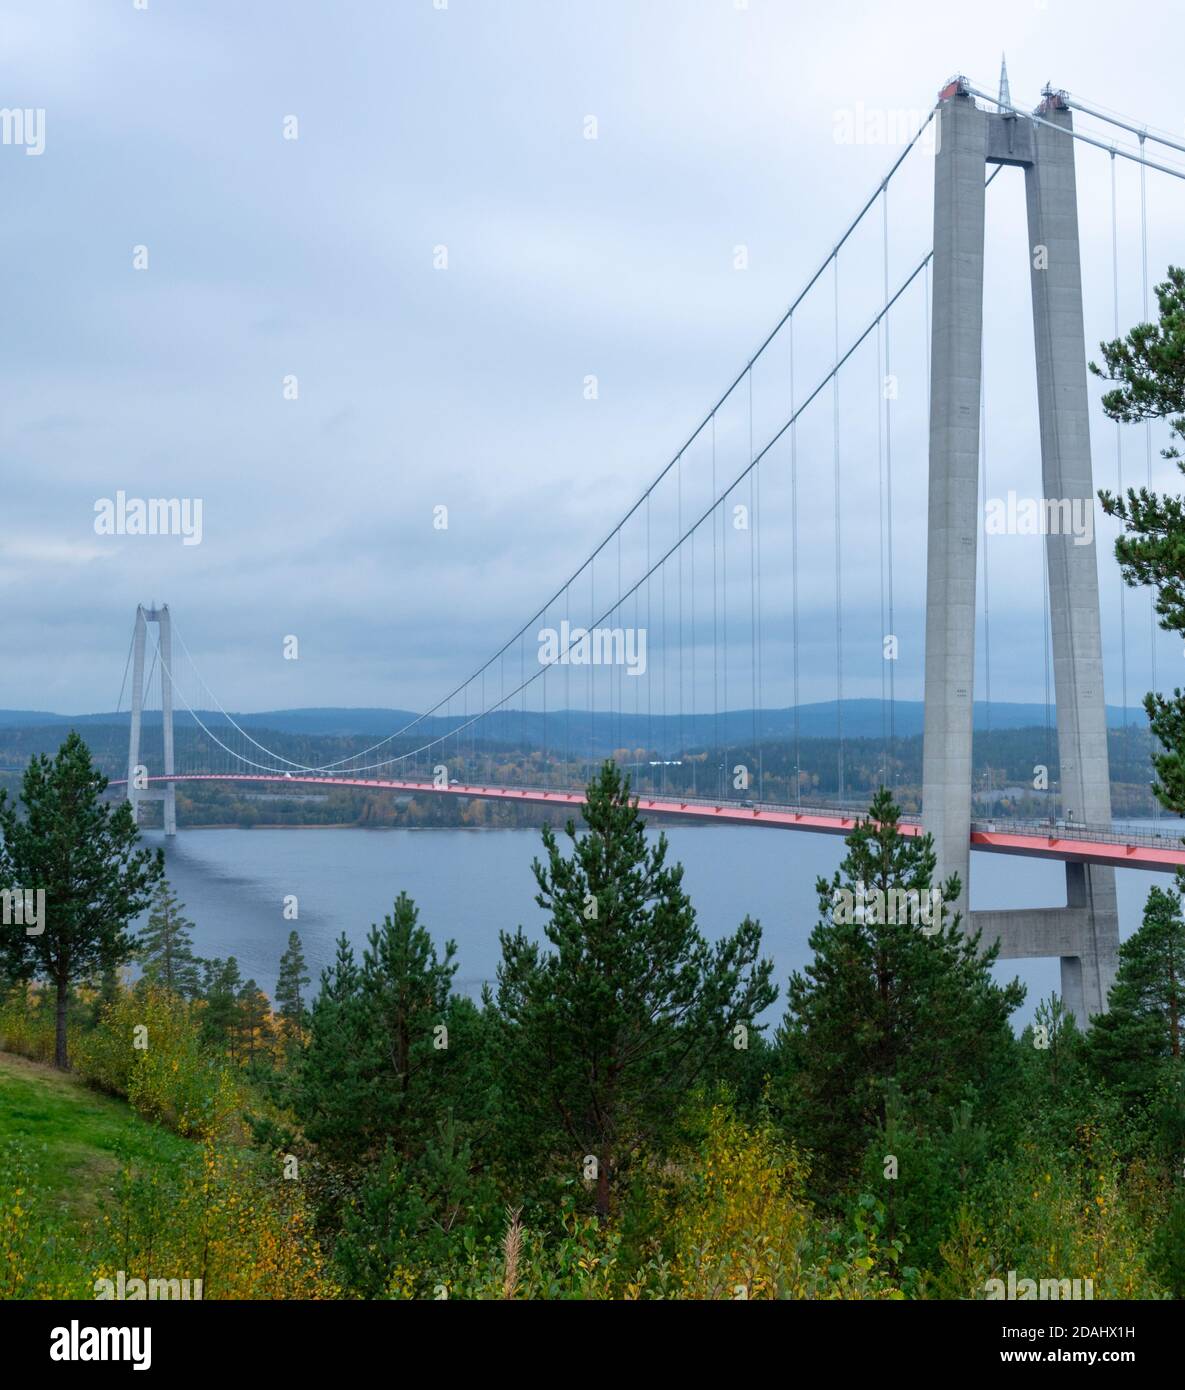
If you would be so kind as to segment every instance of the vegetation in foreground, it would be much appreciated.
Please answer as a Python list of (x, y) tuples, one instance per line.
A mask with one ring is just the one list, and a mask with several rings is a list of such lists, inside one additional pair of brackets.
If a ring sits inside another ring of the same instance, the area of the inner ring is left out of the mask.
[[(609, 761), (589, 789), (583, 833), (545, 831), (535, 879), (548, 920), (543, 943), (504, 932), (497, 986), (476, 1003), (454, 992), (455, 945), (437, 942), (404, 895), (356, 955), (344, 935), (311, 1003), (298, 934), (290, 936), (274, 1004), (229, 961), (197, 960), (185, 918), (124, 810), (102, 805), (103, 778), (73, 734), (54, 759), (34, 758), (22, 783), (20, 815), (0, 793), (0, 890), (52, 886), (42, 932), (4, 928), (0, 1048), (58, 1064), (53, 1076), (7, 1059), (0, 1068), (0, 1296), (79, 1296), (112, 1275), (199, 1280), (208, 1298), (983, 1298), (997, 1279), (1090, 1281), (1094, 1299), (1185, 1297), (1185, 1068), (1185, 929), (1180, 888), (1150, 892), (1141, 928), (1125, 943), (1108, 1010), (1085, 1037), (1052, 999), (1018, 1039), (1008, 1023), (1024, 992), (993, 980), (993, 954), (944, 910), (957, 888), (947, 883), (924, 926), (883, 906), (935, 888), (933, 845), (897, 835), (898, 808), (882, 788), (833, 881), (820, 880), (812, 965), (789, 980), (781, 1024), (767, 1036), (775, 991), (758, 924), (747, 919), (719, 943), (705, 940), (663, 838), (647, 839), (623, 774)], [(1166, 418), (1185, 439), (1185, 272), (1173, 269), (1158, 292), (1161, 319), (1103, 347), (1114, 419)], [(1102, 502), (1126, 527), (1117, 552), (1128, 582), (1152, 582), (1163, 627), (1185, 632), (1185, 502), (1132, 492)], [(1185, 695), (1145, 702), (1158, 740), (1156, 797), (1185, 814)], [(151, 922), (135, 943), (125, 925), (151, 896)], [(143, 977), (130, 987), (118, 972), (135, 952)]]
[[(1008, 1022), (1024, 991), (994, 982), (989, 953), (940, 907), (930, 925), (841, 910), (855, 892), (927, 887), (935, 868), (929, 843), (896, 835), (897, 808), (883, 791), (853, 833), (838, 876), (819, 883), (812, 966), (791, 978), (780, 1024), (769, 1023), (777, 991), (755, 921), (709, 944), (661, 837), (646, 836), (626, 780), (608, 763), (589, 790), (584, 831), (545, 832), (535, 882), (549, 921), (543, 942), (504, 932), (497, 984), (477, 1003), (455, 992), (456, 947), (437, 942), (405, 895), (356, 954), (344, 936), (313, 997), (297, 932), (290, 936), (273, 1002), (230, 961), (198, 960), (183, 909), (162, 879), (154, 887), (148, 925), (133, 945), (117, 931), (91, 977), (72, 983), (66, 1017), (73, 1074), (9, 1060), (0, 1075), (0, 1293), (7, 1297), (86, 1296), (104, 1277), (201, 1279), (204, 1298), (983, 1298), (992, 1277), (1091, 1279), (1095, 1299), (1183, 1294), (1185, 1205), (1178, 1160), (1185, 1134), (1180, 1043), (1185, 926), (1177, 893), (1154, 890), (1142, 930), (1127, 943), (1110, 1013), (1084, 1038), (1052, 1002), (1019, 1039)], [(0, 1046), (43, 1064), (57, 1057), (58, 989), (37, 977), (46, 943), (21, 956), (10, 940)], [(27, 778), (24, 795), (58, 802), (55, 774), (75, 785), (72, 754)], [(119, 967), (134, 950), (142, 975), (129, 986)]]

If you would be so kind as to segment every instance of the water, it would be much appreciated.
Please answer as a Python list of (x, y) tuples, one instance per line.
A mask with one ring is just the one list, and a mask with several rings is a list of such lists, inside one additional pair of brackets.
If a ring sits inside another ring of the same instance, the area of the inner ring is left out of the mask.
[[(145, 839), (165, 845), (169, 880), (195, 924), (194, 946), (200, 956), (236, 956), (243, 974), (271, 995), (290, 929), (298, 930), (314, 982), (333, 956), (337, 937), (344, 931), (359, 955), (371, 923), (381, 920), (401, 889), (411, 894), (439, 946), (449, 937), (458, 945), (457, 988), (474, 995), (496, 975), (500, 933), (520, 926), (539, 936), (544, 915), (535, 903), (531, 862), (543, 849), (538, 830), (309, 829), (184, 831), (169, 842), (150, 832)], [(782, 995), (771, 1013), (780, 1017), (786, 976), (809, 962), (808, 936), (817, 918), (816, 878), (833, 874), (845, 852), (841, 837), (720, 826), (668, 828), (671, 856), (685, 865), (685, 882), (705, 935), (715, 939), (734, 929), (746, 914), (758, 918)], [(1039, 907), (1064, 905), (1064, 874), (1061, 864), (976, 852), (972, 857), (972, 908)], [(1021, 1025), (1031, 1017), (1037, 1001), (1060, 987), (1057, 959), (1005, 962), (995, 967), (999, 979), (1018, 977), (1029, 987), (1027, 1001), (1016, 1017)], [(1171, 885), (1171, 876), (1132, 870), (1117, 872), (1121, 936), (1127, 938), (1137, 926), (1149, 887)], [(284, 899), (293, 894), (298, 902), (298, 920), (284, 919)]]

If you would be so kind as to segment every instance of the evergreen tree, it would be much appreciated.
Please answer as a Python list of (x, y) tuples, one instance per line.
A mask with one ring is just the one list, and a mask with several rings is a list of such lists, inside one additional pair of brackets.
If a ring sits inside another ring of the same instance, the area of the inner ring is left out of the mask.
[[(1163, 1150), (1178, 1153), (1185, 1136), (1185, 1075), (1181, 1067), (1176, 983), (1169, 980), (1168, 952), (1179, 961), (1177, 925), (1180, 910), (1162, 898), (1156, 903), (1146, 942), (1121, 946), (1121, 977), (1109, 1000), (1118, 1013), (1113, 1024), (1104, 1026), (1090, 1052), (1094, 1069), (1109, 1077), (1130, 1101), (1139, 1097), (1157, 1113)], [(1125, 338), (1101, 344), (1106, 371), (1091, 363), (1091, 370), (1117, 384), (1103, 398), (1103, 408), (1112, 419), (1126, 423), (1167, 419), (1173, 441), (1161, 453), (1185, 473), (1185, 459), (1179, 446), (1185, 439), (1185, 270), (1170, 265), (1166, 281), (1157, 286), (1158, 322), (1136, 325)], [(1185, 498), (1129, 489), (1123, 498), (1100, 493), (1104, 510), (1124, 523), (1124, 533), (1116, 540), (1116, 555), (1128, 585), (1152, 585), (1161, 628), (1185, 634)], [(1162, 804), (1179, 815), (1185, 814), (1185, 694), (1177, 687), (1170, 698), (1150, 691), (1144, 701), (1151, 729), (1162, 748), (1151, 757), (1157, 780), (1151, 789)], [(1156, 1025), (1157, 995), (1164, 1025), (1169, 1029), (1170, 1063), (1152, 1067), (1142, 1078), (1139, 1059), (1161, 1050), (1164, 1030)], [(1179, 978), (1175, 962), (1170, 971)]]
[(1118, 974), (1109, 996), (1107, 1013), (1092, 1020), (1092, 1030), (1088, 1037), (1088, 1055), (1095, 1072), (1131, 1101), (1145, 1100), (1153, 1094), (1166, 1063), (1181, 1068), (1183, 1027), (1185, 1023), (1185, 925), (1179, 892), (1153, 887), (1148, 895), (1140, 928), (1120, 946)]
[(201, 961), (203, 977), (199, 993), (205, 1005), (202, 1015), (201, 1033), (204, 1041), (227, 1049), (232, 1059), (237, 1059), (237, 1035), (239, 994), (243, 983), (237, 960), (233, 956), (224, 960), (217, 958)]
[(72, 982), (93, 978), (131, 958), (135, 946), (126, 924), (148, 906), (152, 890), (163, 875), (163, 854), (139, 847), (139, 833), (128, 801), (113, 806), (100, 800), (108, 781), (93, 765), (86, 743), (72, 730), (52, 760), (43, 754), (33, 758), (24, 773), (19, 800), (24, 816), (0, 790), (0, 890), (44, 893), (44, 919), (36, 933), (10, 928), (2, 932), (3, 952), (9, 973), (18, 978), (42, 977), (51, 982), (56, 994), (55, 1064), (64, 1070), (69, 1064), (66, 1021)]
[(413, 1141), (435, 1124), (441, 1103), (440, 1072), (448, 1050), (438, 1046), (444, 1035), (436, 1032), (437, 1027), (447, 1028), (452, 982), (457, 970), (455, 941), (446, 941), (441, 960), (429, 933), (419, 922), (417, 907), (405, 893), (400, 893), (392, 913), (370, 931), (360, 974), (361, 1001), (370, 1045), (366, 1060), (375, 1073), (375, 1102), (372, 1119), (376, 1132), (385, 1135), (396, 1152), (412, 1153)]
[(474, 1015), (473, 1007), (450, 996), (455, 969), (455, 943), (447, 942), (441, 960), (412, 900), (402, 892), (381, 926), (372, 926), (359, 968), (343, 935), (333, 969), (323, 974), (321, 991), (311, 1011), (309, 1043), (298, 1070), (292, 1103), (308, 1137), (328, 1157), (344, 1163), (373, 1162), (386, 1150), (406, 1157), (415, 1152), (459, 1098), (451, 1085), (454, 1024), (461, 1004), (466, 1017)]
[[(1169, 266), (1167, 280), (1156, 287), (1160, 321), (1154, 324), (1137, 324), (1124, 338), (1100, 344), (1106, 370), (1091, 362), (1092, 372), (1118, 384), (1103, 396), (1103, 407), (1109, 418), (1126, 423), (1167, 418), (1175, 440), (1185, 440), (1185, 269)], [(1100, 498), (1105, 512), (1123, 522), (1125, 533), (1117, 539), (1115, 551), (1125, 581), (1131, 586), (1150, 585), (1156, 590), (1155, 606), (1162, 629), (1185, 634), (1185, 501), (1179, 496), (1161, 496), (1143, 489), (1129, 489), (1123, 498), (1101, 491)], [(1164, 748), (1152, 758), (1158, 781), (1153, 789), (1161, 803), (1178, 814), (1185, 814), (1185, 697), (1179, 689), (1169, 698), (1151, 691), (1144, 702), (1152, 730)], [(1161, 452), (1185, 472), (1185, 459), (1175, 443)]]
[(193, 997), (199, 989), (199, 964), (192, 948), (191, 932), (195, 924), (183, 915), (184, 905), (177, 900), (166, 879), (161, 879), (154, 892), (147, 925), (138, 936), (136, 958), (147, 981), (164, 987), (184, 997)]
[(311, 1008), (308, 1046), (299, 1060), (292, 1087), (291, 1108), (301, 1123), (305, 1136), (330, 1162), (342, 1164), (358, 1160), (369, 1140), (358, 1120), (369, 1103), (371, 1081), (359, 1061), (367, 1035), (359, 1002), (360, 974), (353, 950), (344, 933), (338, 939), (334, 963), (322, 971), (319, 990)]
[(982, 1093), (1000, 1084), (1016, 1045), (1008, 1025), (1009, 1014), (1024, 1000), (1024, 989), (1017, 980), (1002, 989), (991, 978), (998, 945), (981, 954), (979, 934), (965, 935), (945, 904), (959, 897), (958, 877), (935, 885), (936, 858), (930, 836), (902, 836), (898, 828), (900, 810), (883, 787), (873, 800), (868, 820), (860, 820), (846, 841), (847, 854), (834, 878), (817, 880), (820, 920), (810, 935), (813, 963), (790, 977), (787, 1012), (777, 1038), (783, 1066), (776, 1090), (791, 1132), (814, 1153), (814, 1179), (824, 1192), (837, 1192), (856, 1174), (861, 1154), (876, 1128), (889, 1126), (888, 1102), (891, 1089), (901, 1098), (894, 1124), (943, 1124), (959, 1108), (969, 1083)]
[(304, 1024), (307, 1011), (305, 1007), (302, 991), (310, 982), (300, 937), (295, 930), (289, 933), (287, 948), (281, 958), (276, 993), (276, 1004), (283, 1027), (289, 1036), (298, 1036)]
[(268, 998), (253, 979), (247, 979), (238, 993), (236, 1030), (249, 1067), (255, 1062), (257, 1053), (266, 1042), (270, 1032), (271, 1011)]
[(451, 1114), (442, 1119), (435, 1133), (426, 1133), (416, 1153), (409, 1158), (390, 1148), (365, 1172), (355, 1200), (342, 1211), (342, 1230), (334, 1249), (334, 1263), (351, 1292), (363, 1298), (381, 1298), (387, 1293), (391, 1274), (396, 1267), (417, 1281), (416, 1296), (431, 1297), (438, 1276), (432, 1271), (447, 1268), (450, 1256), (465, 1239), (487, 1238), (501, 1226), (501, 1208), (493, 1179), (483, 1171), (470, 1139)]
[(596, 1159), (596, 1209), (607, 1217), (614, 1182), (631, 1155), (670, 1125), (678, 1100), (733, 1043), (737, 1024), (759, 1033), (756, 1017), (775, 999), (771, 962), (760, 959), (760, 926), (747, 918), (733, 935), (711, 946), (698, 930), (694, 910), (682, 886), (682, 865), (668, 866), (666, 837), (650, 845), (627, 779), (608, 761), (588, 789), (583, 815), (588, 831), (578, 836), (572, 821), (565, 827), (573, 852), (565, 859), (550, 827), (542, 832), (548, 862), (534, 864), (538, 903), (549, 915), (545, 930), (552, 951), (528, 940), (521, 927), (514, 935), (502, 933), (497, 998), (498, 1039), (497, 1068), (503, 1093), (503, 1121), (524, 1157), (560, 1156), (571, 1175), (591, 1174), (586, 1160)]

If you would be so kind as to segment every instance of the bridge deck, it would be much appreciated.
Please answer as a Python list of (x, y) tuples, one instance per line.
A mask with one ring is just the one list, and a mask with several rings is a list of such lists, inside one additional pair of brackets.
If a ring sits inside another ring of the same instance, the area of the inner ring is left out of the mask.
[[(1185, 867), (1185, 844), (1179, 838), (1131, 830), (999, 819), (973, 821), (970, 838), (973, 849), (985, 852), (1167, 872)], [(179, 773), (171, 777), (149, 776), (149, 784), (209, 782), (255, 783), (285, 786), (325, 786), (423, 793), (566, 807), (576, 810), (584, 803), (584, 792), (455, 783), (446, 786), (416, 781), (260, 773), (248, 774)], [(859, 815), (832, 807), (791, 806), (643, 795), (638, 804), (642, 812), (709, 822), (840, 835), (849, 835)], [(904, 835), (917, 835), (923, 830), (917, 817), (904, 818), (900, 827)], [(126, 786), (126, 779), (112, 780), (111, 786)]]

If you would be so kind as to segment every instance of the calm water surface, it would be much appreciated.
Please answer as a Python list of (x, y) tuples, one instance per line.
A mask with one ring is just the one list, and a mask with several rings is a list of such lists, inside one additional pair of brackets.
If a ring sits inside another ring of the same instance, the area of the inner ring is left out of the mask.
[[(243, 974), (271, 994), (290, 929), (299, 931), (314, 982), (332, 958), (337, 937), (344, 931), (359, 953), (370, 925), (388, 912), (398, 892), (405, 889), (419, 905), (421, 919), (439, 943), (451, 937), (458, 945), (457, 987), (475, 995), (496, 973), (499, 931), (521, 926), (540, 935), (543, 914), (535, 904), (531, 861), (542, 849), (538, 830), (311, 829), (183, 830), (166, 847), (168, 877), (196, 925), (194, 946), (201, 956), (236, 956)], [(759, 919), (778, 985), (809, 960), (808, 936), (816, 918), (815, 879), (835, 872), (845, 850), (840, 837), (721, 827), (675, 827), (667, 831), (672, 856), (685, 864), (685, 881), (705, 935), (714, 939), (734, 929), (747, 913)], [(1059, 864), (999, 855), (972, 854), (972, 907), (985, 908), (1064, 905), (1064, 872)], [(1170, 886), (1170, 876), (1131, 870), (1117, 873), (1121, 934), (1125, 939), (1138, 925), (1144, 900), (1151, 885)], [(1057, 960), (1007, 962), (996, 967), (999, 977), (1019, 976), (1030, 992), (1018, 1020), (1027, 1021), (1037, 1001), (1059, 987)], [(298, 921), (284, 920), (283, 902), (289, 894), (298, 898)], [(145, 839), (164, 845), (163, 837), (149, 832)], [(781, 1016), (781, 996), (772, 1013)]]

